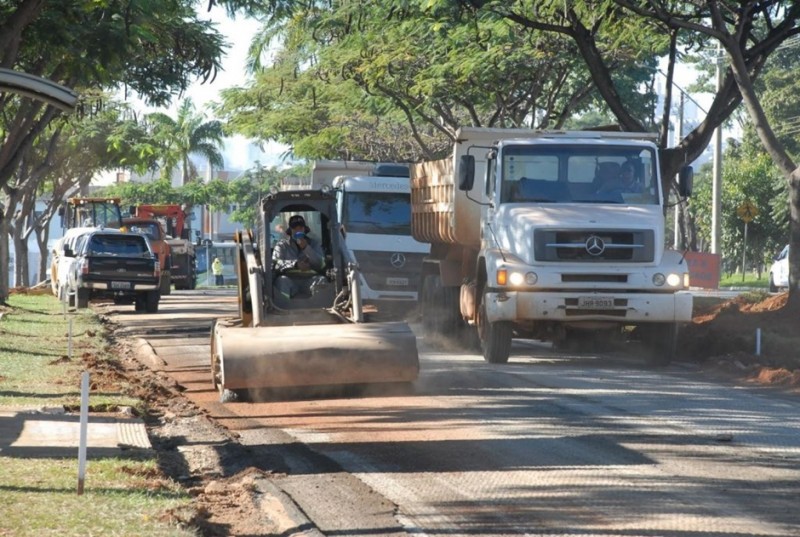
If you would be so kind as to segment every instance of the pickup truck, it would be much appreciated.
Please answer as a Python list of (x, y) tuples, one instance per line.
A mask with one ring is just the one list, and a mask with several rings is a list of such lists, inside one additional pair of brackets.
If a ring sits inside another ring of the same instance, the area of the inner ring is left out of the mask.
[(117, 304), (134, 303), (136, 312), (157, 313), (160, 299), (161, 266), (146, 235), (110, 229), (103, 229), (81, 235), (76, 243), (74, 252), (65, 247), (65, 255), (75, 259), (69, 270), (68, 284), (70, 293), (75, 297), (76, 308), (87, 308), (90, 300), (97, 298), (111, 298)]

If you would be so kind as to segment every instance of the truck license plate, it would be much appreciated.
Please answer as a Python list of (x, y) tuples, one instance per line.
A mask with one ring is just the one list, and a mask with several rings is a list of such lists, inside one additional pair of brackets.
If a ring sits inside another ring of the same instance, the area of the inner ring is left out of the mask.
[(126, 282), (112, 281), (111, 284), (111, 288), (114, 289), (130, 289), (131, 285), (131, 283), (130, 282)]
[(388, 277), (385, 283), (390, 286), (408, 286), (409, 282), (408, 278)]
[(592, 296), (583, 296), (578, 298), (578, 307), (582, 309), (612, 309), (614, 306), (614, 297)]

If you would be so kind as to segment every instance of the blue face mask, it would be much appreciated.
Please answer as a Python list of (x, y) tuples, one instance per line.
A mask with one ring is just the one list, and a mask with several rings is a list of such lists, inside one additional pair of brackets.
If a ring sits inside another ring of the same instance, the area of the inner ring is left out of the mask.
[(301, 231), (295, 231), (293, 234), (293, 238), (297, 240), (297, 239), (301, 239), (305, 237), (305, 232)]

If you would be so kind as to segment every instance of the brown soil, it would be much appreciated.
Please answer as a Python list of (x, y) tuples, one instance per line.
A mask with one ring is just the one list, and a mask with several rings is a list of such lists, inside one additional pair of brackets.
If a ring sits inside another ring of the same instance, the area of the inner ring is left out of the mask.
[(144, 401), (144, 419), (159, 462), (159, 475), (137, 476), (157, 484), (166, 478), (179, 482), (193, 498), (192, 507), (173, 510), (163, 514), (163, 520), (167, 523), (192, 528), (202, 537), (266, 535), (273, 534), (272, 523), (259, 507), (258, 493), (253, 483), (256, 478), (274, 473), (269, 466), (270, 458), (249, 450), (238, 443), (236, 435), (218, 425), (202, 410), (182, 396), (180, 386), (167, 376), (141, 364), (136, 358), (130, 342), (122, 340), (115, 343), (114, 354), (120, 357), (120, 362), (110, 363), (85, 355), (83, 361), (92, 371), (98, 387), (117, 388)]
[[(734, 373), (743, 380), (755, 383), (791, 387), (800, 387), (800, 320), (797, 312), (791, 312), (787, 306), (788, 293), (767, 296), (756, 294), (745, 294), (731, 300), (703, 308), (696, 308), (694, 321), (681, 332), (681, 346), (689, 360), (711, 365), (725, 371)], [(757, 333), (760, 329), (761, 354), (757, 354)]]

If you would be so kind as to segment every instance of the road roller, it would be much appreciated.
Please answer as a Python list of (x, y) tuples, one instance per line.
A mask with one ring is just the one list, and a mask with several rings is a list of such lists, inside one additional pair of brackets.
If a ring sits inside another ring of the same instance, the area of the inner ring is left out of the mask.
[(236, 244), (235, 267), (238, 291), (238, 317), (216, 319), (211, 330), (211, 360), (212, 380), (222, 402), (244, 400), (263, 390), (284, 393), (289, 389), (389, 383), (408, 385), (418, 378), (419, 360), (415, 335), (405, 322), (370, 322), (362, 307), (358, 264), (346, 245), (345, 234), (337, 216), (336, 197), (332, 190), (276, 190), (259, 201), (257, 230), (237, 231), (233, 240)]

